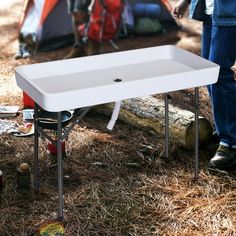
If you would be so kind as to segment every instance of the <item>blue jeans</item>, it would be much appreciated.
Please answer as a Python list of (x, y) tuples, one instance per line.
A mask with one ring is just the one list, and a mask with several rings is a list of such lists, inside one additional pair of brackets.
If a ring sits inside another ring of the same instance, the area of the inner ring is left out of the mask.
[(203, 22), (202, 53), (203, 57), (220, 65), (220, 71), (219, 75), (218, 82), (214, 84), (208, 86), (208, 89), (211, 100), (214, 120), (216, 131), (220, 138), (220, 143), (224, 145), (229, 147), (236, 148), (236, 82), (234, 79), (234, 73), (231, 68), (234, 64), (236, 59), (236, 26), (216, 26), (212, 25), (210, 20)]

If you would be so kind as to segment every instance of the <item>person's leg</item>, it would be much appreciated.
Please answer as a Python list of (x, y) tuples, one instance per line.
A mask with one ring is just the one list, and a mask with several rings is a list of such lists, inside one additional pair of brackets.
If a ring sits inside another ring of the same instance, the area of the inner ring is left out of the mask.
[(68, 0), (68, 9), (70, 13), (72, 16), (72, 22), (74, 37), (74, 42), (75, 40), (74, 46), (72, 50), (64, 59), (72, 58), (86, 55), (84, 48), (84, 44), (80, 35), (79, 29), (79, 26), (87, 22), (88, 20), (88, 7), (91, 1), (89, 0)]
[(18, 49), (15, 55), (15, 59), (19, 59), (23, 58), (25, 59), (29, 57), (30, 55), (30, 53), (28, 49), (27, 44), (25, 41), (25, 39), (23, 35), (22, 34), (21, 32), (19, 35), (18, 44), (19, 42)]
[(209, 17), (203, 22), (202, 40), (202, 49), (201, 54), (203, 58), (208, 59), (209, 59), (210, 51), (211, 41), (212, 27), (212, 23), (211, 16), (207, 16)]
[(72, 13), (72, 18), (73, 28), (75, 40), (75, 44), (78, 45), (82, 45), (83, 43), (81, 36), (79, 32), (78, 27), (83, 24), (86, 24), (88, 21), (89, 20), (88, 7), (90, 3), (90, 0), (74, 0), (74, 3)]
[[(211, 43), (212, 29), (212, 17), (211, 15), (207, 15), (203, 23), (202, 40), (202, 47), (201, 56), (206, 59), (209, 59)], [(215, 128), (214, 130), (211, 139), (214, 143), (218, 143), (219, 142), (219, 138), (216, 131), (215, 132)], [(207, 86), (208, 92), (211, 99), (211, 91), (210, 86)]]
[(19, 34), (18, 43), (18, 48), (16, 53), (14, 57), (16, 59), (21, 59), (23, 55), (22, 49), (24, 44), (23, 36), (20, 32)]
[(94, 40), (88, 39), (87, 42), (87, 54), (88, 56), (100, 54), (101, 53), (101, 49), (102, 45), (101, 42), (98, 42)]
[(226, 167), (236, 163), (236, 94), (236, 82), (234, 79), (234, 73), (231, 68), (234, 65), (236, 57), (236, 44), (234, 43), (236, 40), (236, 26), (229, 26), (225, 27), (217, 26), (212, 26), (212, 33), (211, 48), (210, 52), (209, 59), (210, 60), (220, 65), (220, 71), (219, 75), (218, 82), (209, 86), (210, 93), (213, 107), (213, 115), (216, 129), (217, 133), (220, 138), (220, 148), (210, 162), (213, 166), (220, 167)]

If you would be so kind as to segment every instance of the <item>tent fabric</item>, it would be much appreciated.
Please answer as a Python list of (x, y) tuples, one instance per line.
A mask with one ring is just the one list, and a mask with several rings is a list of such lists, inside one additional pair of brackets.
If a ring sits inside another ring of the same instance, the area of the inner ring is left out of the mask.
[[(34, 50), (39, 51), (52, 50), (73, 43), (74, 39), (73, 34), (72, 19), (70, 14), (68, 14), (67, 7), (67, 0), (25, 0), (23, 10), (23, 16), (21, 20), (20, 33), (23, 38), (30, 36), (30, 42), (34, 42), (35, 46)], [(162, 7), (161, 16), (160, 20), (172, 25), (177, 25), (176, 21), (172, 17), (170, 12), (171, 10), (171, 6), (168, 0), (128, 0), (131, 4), (140, 3), (158, 3)]]
[(175, 21), (172, 16), (170, 12), (172, 11), (172, 7), (169, 2), (168, 0), (128, 0), (132, 5), (139, 4), (137, 3), (150, 4), (159, 4), (164, 12), (162, 18), (164, 20), (170, 20), (174, 22), (175, 22)]
[[(125, 12), (124, 17), (126, 21), (127, 16), (129, 18), (133, 18), (133, 24), (131, 24), (124, 22), (124, 35), (130, 34), (135, 33), (133, 34), (139, 35), (140, 32), (149, 34), (153, 34), (153, 30), (156, 26), (158, 29), (161, 24), (162, 28), (157, 32), (162, 33), (167, 33), (171, 31), (179, 30), (180, 28), (176, 21), (173, 17), (171, 13), (172, 8), (168, 0), (126, 0), (129, 6), (129, 11)], [(147, 28), (144, 30), (140, 30), (140, 20), (144, 24)], [(139, 27), (136, 27), (137, 23)], [(138, 31), (134, 30), (138, 28)], [(157, 25), (155, 25), (155, 20), (156, 22)], [(147, 30), (149, 27), (149, 31)]]
[(31, 5), (27, 11), (27, 12), (26, 16), (22, 25), (21, 31), (23, 35), (23, 37), (28, 35), (31, 34), (35, 34), (37, 31), (40, 24), (41, 17), (43, 8), (44, 0), (38, 0), (33, 4), (35, 5)]
[(39, 51), (46, 50), (52, 50), (56, 48), (64, 46), (73, 42), (73, 35), (72, 20), (70, 16), (67, 11), (67, 4), (66, 0), (26, 0), (24, 3), (23, 15), (21, 25), (20, 33), (24, 39), (25, 38), (30, 37), (35, 44), (35, 49)]
[(44, 4), (42, 14), (40, 21), (40, 25), (44, 25), (43, 24), (47, 18), (48, 16), (55, 6), (57, 4), (58, 0), (51, 0), (49, 1), (45, 1)]

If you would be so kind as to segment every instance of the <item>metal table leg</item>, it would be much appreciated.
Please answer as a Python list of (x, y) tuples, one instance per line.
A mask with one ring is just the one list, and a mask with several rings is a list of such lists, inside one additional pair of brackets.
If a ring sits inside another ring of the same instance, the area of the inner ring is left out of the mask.
[[(62, 130), (62, 112), (57, 112), (57, 128), (56, 133), (57, 131), (56, 138), (57, 153), (58, 175), (58, 194), (59, 200), (58, 198), (59, 203), (58, 210), (58, 217), (59, 219), (63, 219), (64, 198), (63, 197), (63, 170), (62, 149), (62, 142), (67, 136), (68, 138), (69, 133), (73, 128), (87, 113), (90, 109), (92, 107), (87, 107), (83, 109), (81, 109), (79, 116), (73, 124), (68, 128), (67, 129), (63, 135)], [(39, 107), (35, 102), (34, 113), (35, 134), (34, 143), (34, 165), (35, 169), (34, 176), (34, 182), (35, 190), (38, 191), (39, 189), (39, 175), (38, 156), (39, 156), (38, 149), (39, 134), (40, 134), (44, 137), (53, 142), (53, 139), (45, 132), (44, 132), (42, 128), (38, 126)]]
[(39, 190), (39, 163), (38, 159), (39, 155), (38, 150), (39, 142), (39, 138), (38, 121), (38, 111), (39, 107), (37, 103), (34, 103), (34, 124), (35, 128), (34, 141), (34, 170), (35, 168), (34, 175), (34, 188), (37, 193)]
[(199, 113), (199, 88), (194, 88), (194, 98), (195, 116), (195, 157), (194, 174), (194, 180), (196, 180), (198, 179), (199, 167), (199, 119), (198, 121)]
[(167, 157), (168, 159), (169, 153), (169, 97), (168, 93), (165, 93), (164, 102), (165, 100), (165, 132), (164, 149), (164, 153), (165, 157)]
[(58, 186), (59, 204), (58, 215), (59, 219), (62, 219), (63, 217), (63, 206), (64, 202), (63, 197), (63, 169), (62, 152), (62, 148), (61, 144), (62, 140), (61, 141), (62, 135), (62, 131), (61, 116), (61, 112), (57, 112), (57, 154), (58, 172)]

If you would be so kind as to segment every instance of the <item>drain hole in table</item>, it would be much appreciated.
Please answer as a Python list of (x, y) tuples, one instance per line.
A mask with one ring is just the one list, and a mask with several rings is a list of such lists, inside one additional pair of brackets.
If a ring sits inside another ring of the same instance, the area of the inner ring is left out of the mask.
[(118, 78), (114, 79), (114, 82), (122, 82), (122, 79)]

